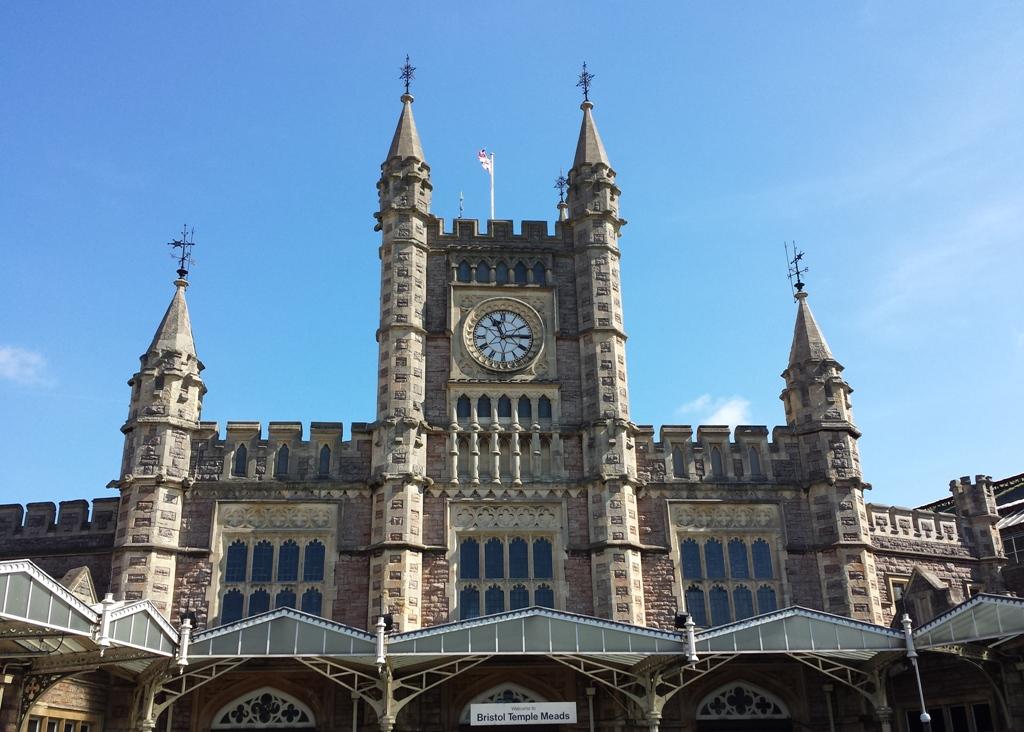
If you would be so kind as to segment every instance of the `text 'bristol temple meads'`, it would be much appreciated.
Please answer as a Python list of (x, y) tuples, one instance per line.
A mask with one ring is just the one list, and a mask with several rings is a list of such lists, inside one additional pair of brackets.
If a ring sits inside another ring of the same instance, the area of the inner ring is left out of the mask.
[[(204, 381), (186, 303), (186, 257), (166, 313), (133, 376), (117, 498), (0, 506), (0, 728), (4, 732), (199, 731), (253, 729), (456, 730), (507, 717), (530, 729), (591, 730), (990, 730), (1024, 729), (1023, 604), (1010, 593), (1019, 586), (1013, 502), (1024, 499), (1024, 479), (960, 478), (947, 499), (917, 510), (866, 503), (849, 387), (802, 292), (797, 292), (794, 333), (782, 391), (785, 427), (664, 426), (658, 434), (630, 418), (625, 315), (620, 280), (620, 191), (588, 100), (553, 233), (545, 222), (455, 222), (453, 231), (431, 213), (431, 175), (407, 91), (379, 181), (380, 283), (376, 415), (343, 433), (342, 423), (201, 422)], [(510, 717), (488, 705), (523, 705)]]

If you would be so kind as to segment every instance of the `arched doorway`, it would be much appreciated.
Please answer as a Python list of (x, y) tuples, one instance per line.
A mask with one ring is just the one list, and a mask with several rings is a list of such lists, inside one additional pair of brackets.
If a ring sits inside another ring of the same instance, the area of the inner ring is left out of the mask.
[[(459, 731), (482, 730), (488, 727), (470, 727), (470, 715), (472, 704), (509, 704), (550, 701), (541, 695), (517, 684), (506, 682), (490, 688), (474, 697), (464, 705), (459, 716)], [(553, 732), (559, 729), (557, 725), (530, 725), (521, 727), (504, 725), (499, 728), (504, 732), (515, 732), (519, 730), (527, 732)]]
[(716, 689), (703, 698), (697, 706), (697, 732), (744, 732), (748, 730), (760, 732), (792, 732), (792, 724), (788, 708), (778, 697), (746, 681), (733, 681)]
[(270, 687), (262, 687), (245, 694), (224, 705), (213, 717), (211, 723), (211, 730), (287, 730), (291, 732), (313, 732), (316, 725), (315, 716), (308, 706), (291, 696), (277, 689)]

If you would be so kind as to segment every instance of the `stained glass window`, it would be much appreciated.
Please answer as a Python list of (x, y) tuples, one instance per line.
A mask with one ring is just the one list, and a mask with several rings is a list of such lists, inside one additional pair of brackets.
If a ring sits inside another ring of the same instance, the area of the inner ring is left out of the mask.
[(774, 575), (770, 547), (767, 541), (763, 539), (756, 539), (752, 545), (752, 554), (755, 578), (762, 579), (771, 579)]
[(459, 569), (459, 575), (460, 579), (477, 579), (480, 577), (479, 544), (475, 539), (465, 539), (460, 546)]
[(230, 582), (245, 582), (248, 556), (248, 548), (246, 544), (240, 540), (237, 540), (228, 547), (226, 561), (225, 581)]
[(268, 541), (264, 540), (257, 543), (253, 550), (252, 569), (251, 580), (254, 582), (269, 582), (272, 578), (273, 560), (274, 546)]
[(705, 541), (705, 564), (708, 577), (712, 579), (724, 579), (726, 576), (723, 549), (721, 542), (716, 539), (712, 538)]
[(549, 540), (541, 538), (534, 540), (533, 546), (534, 560), (534, 577), (545, 579), (553, 577), (553, 569), (552, 546)]
[(721, 625), (731, 621), (730, 613), (728, 593), (722, 586), (713, 586), (708, 593), (711, 613), (711, 617), (712, 625)]
[(682, 565), (683, 578), (687, 579), (699, 579), (703, 577), (698, 543), (692, 539), (686, 539), (681, 543)]
[(305, 548), (305, 552), (303, 572), (303, 579), (307, 582), (318, 582), (324, 580), (325, 546), (320, 542), (315, 540), (308, 543)]
[(733, 602), (735, 610), (736, 620), (740, 620), (751, 617), (755, 614), (754, 610), (753, 595), (748, 587), (741, 585), (733, 589)]
[(505, 609), (505, 592), (500, 586), (494, 585), (487, 589), (485, 596), (485, 611), (487, 615), (503, 612)]
[(233, 589), (223, 595), (221, 611), (221, 623), (224, 624), (236, 621), (242, 618), (243, 614), (243, 609), (244, 597), (238, 589)]
[(525, 578), (529, 577), (528, 543), (523, 538), (515, 537), (509, 543), (509, 578)]
[(492, 538), (485, 543), (484, 551), (485, 577), (491, 579), (499, 579), (504, 577), (504, 544), (500, 539)]
[(480, 603), (479, 590), (475, 587), (464, 587), (460, 592), (460, 619), (470, 619), (480, 616)]
[(691, 616), (697, 626), (704, 627), (708, 626), (706, 609), (704, 599), (704, 593), (702, 589), (696, 586), (690, 586), (684, 594), (686, 610)]
[(730, 570), (731, 577), (734, 579), (744, 579), (749, 578), (749, 568), (747, 558), (746, 544), (742, 540), (734, 538), (729, 541), (728, 547)]

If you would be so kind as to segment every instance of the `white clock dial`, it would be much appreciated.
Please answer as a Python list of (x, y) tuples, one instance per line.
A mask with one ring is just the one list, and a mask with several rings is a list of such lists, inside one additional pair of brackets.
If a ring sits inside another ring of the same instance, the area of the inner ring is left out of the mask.
[(477, 321), (472, 331), (473, 347), (488, 364), (498, 368), (514, 368), (526, 360), (532, 354), (534, 343), (534, 333), (526, 319), (519, 313), (504, 308), (485, 313)]

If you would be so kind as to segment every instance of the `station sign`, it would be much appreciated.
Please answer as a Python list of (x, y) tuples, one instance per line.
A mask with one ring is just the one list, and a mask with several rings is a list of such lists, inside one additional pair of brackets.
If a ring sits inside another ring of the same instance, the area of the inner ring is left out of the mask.
[(470, 704), (470, 726), (504, 726), (573, 724), (577, 722), (576, 702), (523, 702), (521, 703), (504, 703)]

